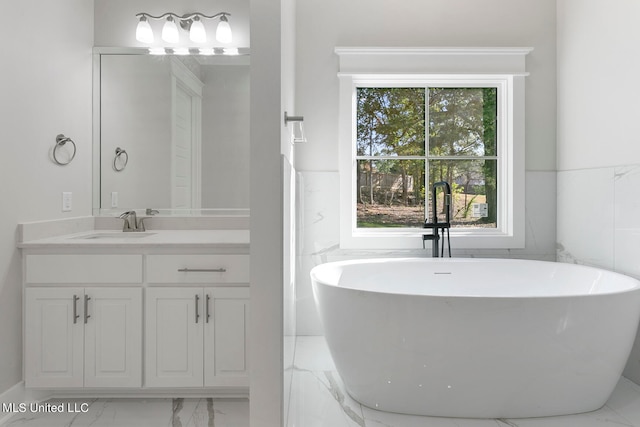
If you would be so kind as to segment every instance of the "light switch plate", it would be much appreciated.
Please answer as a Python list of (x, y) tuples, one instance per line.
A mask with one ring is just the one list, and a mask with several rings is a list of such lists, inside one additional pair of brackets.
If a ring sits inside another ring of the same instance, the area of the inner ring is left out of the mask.
[(72, 209), (72, 192), (63, 192), (62, 195), (62, 211), (65, 212), (70, 212)]

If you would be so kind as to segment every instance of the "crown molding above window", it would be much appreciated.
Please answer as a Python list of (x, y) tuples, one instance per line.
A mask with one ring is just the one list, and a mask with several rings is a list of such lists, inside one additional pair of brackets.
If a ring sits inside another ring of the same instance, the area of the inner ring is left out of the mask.
[(336, 47), (335, 52), (339, 58), (339, 74), (343, 75), (348, 74), (396, 73), (445, 74), (487, 74), (514, 75), (527, 76), (525, 58), (534, 49), (530, 47), (393, 47), (389, 48), (377, 47)]

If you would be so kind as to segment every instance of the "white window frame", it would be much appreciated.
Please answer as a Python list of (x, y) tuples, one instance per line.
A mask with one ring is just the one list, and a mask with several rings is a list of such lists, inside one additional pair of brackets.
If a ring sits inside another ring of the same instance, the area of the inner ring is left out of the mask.
[(422, 247), (422, 235), (431, 231), (417, 228), (387, 229), (358, 228), (356, 213), (356, 177), (357, 87), (498, 87), (498, 139), (497, 144), (498, 166), (498, 228), (451, 228), (451, 247), (461, 249), (494, 248), (523, 248), (525, 241), (525, 217), (524, 200), (525, 178), (524, 147), (524, 78), (526, 74), (524, 56), (533, 49), (527, 48), (428, 48), (421, 49), (382, 48), (335, 48), (340, 60), (339, 126), (340, 164), (340, 246), (344, 249), (413, 249)]

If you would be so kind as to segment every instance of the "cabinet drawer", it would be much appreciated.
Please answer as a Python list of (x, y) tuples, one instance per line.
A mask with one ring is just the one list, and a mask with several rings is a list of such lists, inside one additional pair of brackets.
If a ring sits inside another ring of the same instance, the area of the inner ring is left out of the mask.
[(83, 254), (79, 255), (26, 255), (26, 283), (38, 284), (43, 283), (70, 284), (111, 283), (142, 283), (142, 255), (96, 255)]
[(148, 255), (147, 260), (147, 283), (249, 283), (249, 255)]

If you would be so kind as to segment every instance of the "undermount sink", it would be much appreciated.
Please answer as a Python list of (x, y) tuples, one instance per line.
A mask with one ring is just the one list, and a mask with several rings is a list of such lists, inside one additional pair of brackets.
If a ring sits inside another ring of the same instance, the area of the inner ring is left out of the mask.
[(101, 233), (96, 233), (74, 237), (74, 239), (134, 239), (143, 238), (154, 235), (157, 233), (143, 232), (99, 232)]

